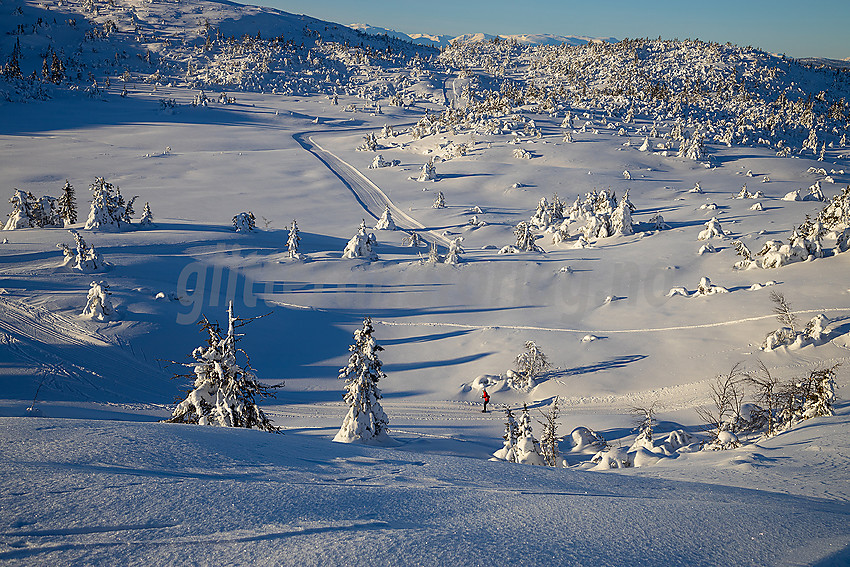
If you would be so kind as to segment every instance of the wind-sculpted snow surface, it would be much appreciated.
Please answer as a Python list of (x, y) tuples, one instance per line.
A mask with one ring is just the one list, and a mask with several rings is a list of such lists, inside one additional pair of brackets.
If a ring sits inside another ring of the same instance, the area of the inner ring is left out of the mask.
[[(742, 560), (764, 565), (786, 562), (810, 564), (831, 557), (840, 564), (850, 534), (843, 505), (822, 499), (690, 482), (552, 470), (447, 456), (337, 444), (298, 433), (278, 437), (259, 432), (145, 423), (52, 420), (48, 428), (38, 419), (3, 418), (0, 433), (5, 445), (0, 496), (5, 527), (0, 539), (0, 561), (11, 564), (159, 564), (185, 560), (192, 564), (241, 563), (296, 565), (352, 565), (368, 551), (372, 565), (447, 564), (464, 565), (524, 563), (618, 565), (740, 565)], [(519, 532), (545, 532), (530, 549), (525, 541), (504, 537), (492, 519), (508, 517)], [(773, 466), (767, 459), (752, 458), (753, 466)]]

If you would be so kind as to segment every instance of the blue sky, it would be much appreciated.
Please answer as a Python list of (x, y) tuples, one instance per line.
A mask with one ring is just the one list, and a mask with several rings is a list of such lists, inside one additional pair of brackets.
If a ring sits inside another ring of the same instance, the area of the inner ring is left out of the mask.
[(259, 4), (344, 24), (365, 23), (408, 33), (456, 34), (481, 32), (495, 34), (547, 33), (564, 35), (611, 36), (618, 38), (632, 37), (697, 38), (704, 40), (757, 46), (767, 51), (798, 57), (817, 56), (841, 59), (850, 57), (850, 0), (720, 0), (675, 2), (646, 0), (540, 0), (534, 1), (472, 0), (241, 0), (245, 3)]

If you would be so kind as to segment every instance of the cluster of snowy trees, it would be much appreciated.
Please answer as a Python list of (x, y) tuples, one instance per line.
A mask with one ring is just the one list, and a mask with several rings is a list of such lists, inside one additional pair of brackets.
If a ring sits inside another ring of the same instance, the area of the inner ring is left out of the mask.
[(539, 422), (542, 427), (542, 434), (540, 440), (536, 439), (533, 432), (533, 424), (526, 404), (523, 404), (522, 412), (518, 423), (510, 408), (505, 408), (505, 431), (503, 436), (504, 444), (502, 448), (493, 453), (493, 458), (514, 463), (558, 467), (566, 466), (564, 460), (561, 456), (558, 442), (557, 421), (559, 415), (558, 398), (556, 397), (546, 412), (540, 412), (543, 420)]
[(833, 197), (814, 219), (807, 216), (801, 225), (793, 229), (788, 243), (778, 240), (768, 240), (758, 253), (754, 253), (740, 240), (734, 242), (738, 255), (742, 258), (734, 266), (739, 269), (762, 268), (776, 268), (792, 263), (823, 258), (831, 254), (822, 246), (825, 240), (833, 241), (832, 255), (850, 250), (850, 185), (840, 193)]
[(77, 220), (75, 192), (73, 186), (66, 180), (59, 198), (49, 196), (37, 197), (32, 193), (15, 189), (10, 201), (12, 208), (3, 230), (11, 230), (25, 228), (63, 227), (65, 223), (74, 224)]
[[(61, 195), (57, 198), (46, 196), (38, 198), (30, 192), (15, 189), (10, 201), (12, 208), (4, 227), (5, 230), (33, 228), (61, 227), (78, 223), (75, 189), (67, 179), (61, 190)], [(126, 201), (118, 186), (114, 186), (102, 177), (96, 177), (94, 182), (89, 187), (92, 197), (89, 213), (85, 225), (85, 230), (118, 231), (129, 226), (135, 213), (133, 206), (137, 196)], [(149, 203), (146, 203), (139, 224), (143, 226), (151, 226), (154, 222)]]

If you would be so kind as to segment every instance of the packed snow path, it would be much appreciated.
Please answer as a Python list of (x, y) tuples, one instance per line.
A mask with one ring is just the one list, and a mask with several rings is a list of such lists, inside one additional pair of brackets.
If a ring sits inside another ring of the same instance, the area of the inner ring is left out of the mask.
[(307, 151), (313, 154), (329, 169), (351, 190), (358, 202), (369, 215), (377, 220), (386, 208), (390, 209), (397, 225), (401, 229), (407, 231), (415, 230), (428, 235), (435, 241), (447, 247), (450, 240), (438, 232), (429, 229), (395, 205), (382, 190), (358, 170), (331, 152), (320, 146), (311, 136), (312, 132), (305, 132), (294, 135), (293, 138)]

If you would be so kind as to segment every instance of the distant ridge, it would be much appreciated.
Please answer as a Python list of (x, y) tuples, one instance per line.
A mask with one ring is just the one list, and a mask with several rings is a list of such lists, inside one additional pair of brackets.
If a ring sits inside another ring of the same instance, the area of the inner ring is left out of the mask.
[(468, 42), (477, 42), (490, 41), (497, 38), (508, 40), (514, 40), (523, 45), (558, 45), (562, 44), (575, 45), (583, 45), (593, 42), (605, 42), (614, 43), (618, 41), (616, 38), (610, 37), (595, 38), (586, 36), (565, 36), (549, 34), (533, 34), (495, 35), (480, 33), (465, 34), (458, 36), (425, 34), (419, 33), (409, 34), (366, 24), (349, 24), (350, 28), (370, 34), (377, 35), (385, 35), (422, 45), (437, 47), (445, 47), (453, 41)]

